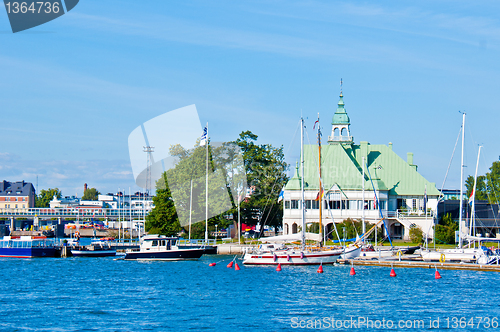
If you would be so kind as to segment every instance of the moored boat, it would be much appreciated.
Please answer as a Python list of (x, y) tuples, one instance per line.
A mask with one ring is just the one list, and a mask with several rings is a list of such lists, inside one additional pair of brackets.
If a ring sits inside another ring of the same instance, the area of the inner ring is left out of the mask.
[(53, 242), (48, 242), (45, 237), (40, 237), (22, 236), (18, 238), (9, 236), (4, 236), (2, 240), (0, 240), (0, 257), (24, 258), (43, 257), (55, 257), (56, 253), (56, 249)]
[(98, 257), (116, 256), (116, 249), (110, 246), (109, 242), (105, 241), (92, 241), (91, 245), (85, 246), (76, 246), (71, 248), (71, 252), (73, 256)]
[(205, 248), (199, 248), (183, 249), (178, 247), (177, 244), (178, 238), (174, 237), (167, 237), (163, 235), (147, 235), (141, 239), (141, 242), (139, 250), (130, 250), (126, 251), (125, 260), (198, 260), (205, 252)]

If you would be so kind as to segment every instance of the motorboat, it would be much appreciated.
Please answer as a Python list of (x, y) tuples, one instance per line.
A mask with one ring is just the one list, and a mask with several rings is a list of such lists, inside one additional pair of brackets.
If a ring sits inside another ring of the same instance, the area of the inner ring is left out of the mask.
[(147, 235), (141, 239), (140, 248), (133, 250), (127, 250), (124, 259), (127, 260), (173, 260), (171, 261), (180, 260), (198, 260), (205, 252), (205, 248), (189, 248), (187, 249), (181, 248), (177, 245), (178, 237), (169, 237), (162, 235)]
[(107, 241), (102, 241), (98, 240), (96, 241), (92, 241), (90, 245), (86, 246), (75, 246), (71, 247), (71, 252), (73, 256), (88, 257), (101, 257), (116, 256), (116, 249), (111, 247), (110, 243)]
[(46, 237), (26, 236), (16, 237), (8, 236), (4, 236), (2, 240), (0, 240), (0, 257), (24, 258), (41, 257), (56, 257), (56, 248), (52, 241), (47, 241)]

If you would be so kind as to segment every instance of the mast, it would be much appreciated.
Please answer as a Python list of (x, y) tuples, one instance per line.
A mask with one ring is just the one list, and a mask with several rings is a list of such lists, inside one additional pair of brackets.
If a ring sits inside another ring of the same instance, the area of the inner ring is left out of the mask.
[(192, 195), (193, 185), (193, 181), (191, 178), (190, 195), (190, 202), (189, 219), (189, 233), (188, 231), (189, 236), (189, 240), (191, 240), (191, 233), (192, 215)]
[(302, 117), (301, 118), (301, 204), (302, 234), (302, 242), (302, 250), (305, 250), (305, 219), (304, 198), (304, 121)]
[[(365, 162), (365, 158), (363, 155), (362, 160), (362, 232), (364, 235), (366, 231), (365, 220), (365, 210), (364, 206), (365, 202), (365, 167), (364, 169)], [(364, 241), (364, 236), (363, 238), (363, 243)], [(376, 237), (376, 232), (375, 235)], [(375, 242), (376, 244), (376, 239)]]
[(323, 234), (322, 219), (322, 209), (323, 195), (322, 174), (321, 169), (322, 171), (321, 162), (321, 134), (319, 122), (319, 112), (318, 114), (318, 118), (317, 122), (318, 126), (318, 145), (319, 167), (319, 232), (320, 244), (326, 242), (324, 238), (322, 237), (327, 234)]
[(460, 189), (460, 197), (459, 218), (459, 247), (461, 248), (463, 245), (463, 240), (462, 236), (463, 228), (462, 222), (463, 224), (462, 216), (463, 218), (463, 188), (464, 184), (463, 180), (464, 172), (464, 147), (465, 117), (466, 113), (463, 113), (462, 132), (462, 139), (461, 160), (461, 168)]
[(208, 123), (207, 121), (206, 130), (206, 178), (206, 220), (205, 239), (205, 244), (208, 244), (208, 170), (209, 172), (208, 161), (209, 154), (208, 145)]
[(470, 229), (469, 234), (470, 236), (474, 236), (475, 224), (475, 197), (476, 193), (477, 177), (478, 168), (480, 153), (482, 146), (479, 146), (478, 154), (475, 172), (474, 183), (473, 189), (472, 192), (472, 201)]

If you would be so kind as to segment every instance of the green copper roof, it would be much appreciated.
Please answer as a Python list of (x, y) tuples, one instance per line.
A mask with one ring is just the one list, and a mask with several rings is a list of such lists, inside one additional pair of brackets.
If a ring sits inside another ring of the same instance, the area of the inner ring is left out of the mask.
[(348, 116), (344, 107), (343, 96), (341, 92), (340, 97), (340, 99), (338, 103), (338, 107), (333, 117), (332, 121), (332, 125), (339, 124), (350, 124), (350, 120)]
[[(390, 195), (423, 195), (427, 187), (427, 195), (432, 196), (440, 195), (434, 184), (431, 183), (418, 173), (415, 166), (410, 165), (396, 154), (392, 149), (384, 145), (372, 145), (363, 142), (359, 145), (322, 145), (322, 174), (325, 187), (328, 190), (336, 184), (343, 190), (362, 190), (362, 160), (363, 154), (368, 165), (367, 171), (365, 167), (365, 190), (373, 190), (368, 174), (368, 169), (376, 190), (388, 190)], [(316, 145), (306, 145), (304, 149), (305, 165), (305, 173), (304, 178), (306, 185), (306, 190), (319, 190), (318, 167), (318, 149)], [(300, 190), (300, 182), (296, 174), (287, 184), (284, 190)]]

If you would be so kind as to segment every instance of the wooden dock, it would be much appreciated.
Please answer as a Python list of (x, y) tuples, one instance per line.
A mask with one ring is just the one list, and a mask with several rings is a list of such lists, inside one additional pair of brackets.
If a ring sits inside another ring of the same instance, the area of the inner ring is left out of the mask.
[(450, 263), (430, 262), (410, 260), (374, 260), (344, 259), (339, 259), (337, 262), (344, 265), (369, 266), (391, 267), (398, 268), (423, 268), (434, 269), (434, 268), (450, 270), (464, 270), (479, 271), (500, 272), (500, 265), (484, 265), (469, 263)]

